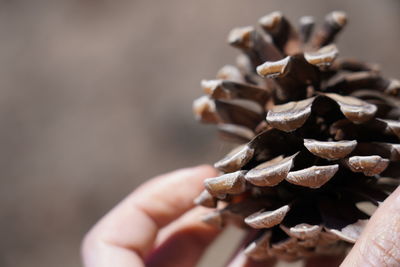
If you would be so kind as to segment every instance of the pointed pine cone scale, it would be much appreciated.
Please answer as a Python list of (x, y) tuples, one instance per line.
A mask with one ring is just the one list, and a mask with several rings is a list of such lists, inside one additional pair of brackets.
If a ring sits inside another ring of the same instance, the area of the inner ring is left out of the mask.
[(362, 172), (364, 175), (369, 176), (373, 176), (379, 174), (385, 170), (388, 166), (389, 164), (389, 160), (381, 157), (377, 155), (372, 155), (374, 156), (353, 156), (349, 158), (344, 160), (345, 164), (354, 172)]
[(259, 201), (249, 200), (243, 200), (245, 201), (237, 202), (231, 202), (225, 207), (221, 210), (218, 211), (221, 213), (223, 223), (225, 224), (226, 223), (231, 222), (240, 227), (245, 227), (246, 225), (244, 221), (245, 218), (251, 214), (262, 208), (267, 206), (269, 207), (268, 203), (263, 203)]
[[(301, 245), (299, 241), (297, 241), (295, 247), (291, 249), (288, 249), (288, 252), (296, 254), (297, 258), (297, 259), (304, 258), (309, 258), (313, 256), (315, 256), (315, 251), (312, 249), (307, 248)], [(305, 241), (301, 242), (304, 243), (304, 242)]]
[(327, 91), (336, 92), (340, 92), (344, 93), (349, 94), (355, 91), (360, 90), (367, 88), (370, 90), (374, 90), (383, 92), (389, 95), (397, 95), (400, 89), (400, 81), (393, 79), (389, 79), (382, 77), (377, 71), (371, 70), (373, 71), (362, 71), (347, 73), (341, 73), (331, 79), (327, 82), (326, 89)]
[(321, 166), (314, 166), (304, 169), (296, 171), (289, 172), (289, 173), (285, 179), (290, 183), (306, 187), (313, 188), (319, 188), (331, 179), (335, 175), (339, 168), (338, 163), (333, 165)]
[(292, 238), (290, 237), (276, 243), (273, 243), (271, 247), (276, 250), (285, 251), (295, 248), (297, 245), (298, 240), (296, 238)]
[(381, 174), (382, 176), (376, 181), (377, 188), (386, 192), (391, 192), (395, 190), (400, 184), (400, 182), (398, 178), (391, 178), (394, 177), (400, 177), (400, 164), (396, 162), (395, 170), (392, 172), (395, 172), (395, 175), (391, 175), (392, 169), (391, 171), (392, 167), (390, 164), (389, 167)]
[(217, 205), (217, 199), (210, 194), (207, 190), (203, 190), (201, 193), (194, 201), (195, 204), (210, 208), (215, 208)]
[(236, 172), (225, 174), (218, 177), (205, 179), (204, 183), (205, 187), (212, 196), (217, 197), (223, 196), (227, 194), (238, 194), (243, 193), (246, 189), (246, 183), (244, 177), (246, 171), (236, 171)]
[[(396, 178), (400, 177), (400, 162), (390, 162), (388, 166), (380, 175), (384, 177), (392, 177)], [(382, 177), (378, 180), (384, 180), (382, 181), (377, 181), (379, 182), (383, 182), (388, 188), (392, 188), (395, 189), (399, 184), (400, 186), (400, 181), (398, 180), (392, 180), (394, 179), (388, 180), (382, 179)], [(391, 191), (389, 190), (388, 190), (389, 192)]]
[(269, 124), (273, 127), (282, 131), (289, 132), (293, 131), (301, 127), (307, 120), (311, 113), (312, 104), (315, 98), (309, 98), (304, 100), (295, 102), (291, 102), (281, 105), (277, 105), (272, 108), (267, 114), (266, 119)]
[(350, 121), (346, 119), (336, 121), (331, 125), (329, 130), (330, 134), (334, 135), (335, 139), (338, 140), (347, 139), (372, 140), (378, 141), (383, 140), (398, 140), (400, 137), (400, 125), (397, 121), (375, 118), (363, 124), (354, 124)]
[(388, 79), (389, 83), (387, 87), (385, 89), (385, 93), (390, 94), (388, 95), (399, 96), (400, 94), (400, 80), (394, 79)]
[(226, 139), (234, 142), (241, 143), (249, 142), (255, 135), (254, 131), (246, 127), (238, 125), (232, 124), (220, 124), (217, 126), (221, 136)]
[(246, 26), (242, 27), (239, 27), (232, 29), (228, 36), (228, 40), (227, 40), (230, 45), (236, 48), (238, 48), (244, 51), (245, 52), (251, 51), (254, 47), (254, 42), (256, 31), (255, 33), (255, 28), (252, 26)]
[(253, 64), (250, 59), (246, 54), (242, 53), (237, 56), (235, 61), (236, 63), (236, 65), (240, 71), (240, 72), (244, 74), (244, 78), (247, 79), (257, 77), (258, 79), (258, 75), (255, 74)]
[(336, 140), (353, 139), (357, 137), (357, 133), (355, 129), (356, 125), (351, 122), (350, 120), (346, 119), (340, 119), (342, 120), (338, 120), (329, 126), (329, 133), (332, 135), (334, 140)]
[(335, 160), (340, 159), (345, 157), (352, 152), (355, 148), (357, 144), (356, 140), (347, 141), (341, 140), (343, 141), (319, 141), (311, 139), (304, 139), (304, 145), (310, 152), (319, 157), (330, 160)]
[(238, 170), (243, 167), (246, 163), (248, 163), (253, 156), (254, 154), (255, 149), (250, 147), (246, 144), (247, 145), (238, 146), (238, 147), (234, 149), (222, 159), (214, 164), (214, 167), (223, 172), (233, 172)]
[[(373, 205), (378, 206), (387, 198), (388, 194), (387, 192), (383, 191), (378, 187), (373, 186), (364, 184), (362, 185), (352, 184), (343, 189), (345, 190), (344, 191), (348, 192), (349, 195), (353, 195), (353, 197), (357, 198), (357, 197), (362, 201), (367, 201), (372, 203)], [(380, 178), (376, 181), (379, 182), (381, 178)], [(358, 211), (358, 210), (354, 212), (355, 213), (359, 212)]]
[(201, 84), (205, 93), (209, 95), (214, 99), (242, 99), (254, 101), (262, 106), (264, 106), (269, 97), (268, 92), (264, 89), (253, 85), (224, 80), (203, 80)]
[(278, 49), (282, 52), (287, 55), (291, 55), (296, 54), (300, 52), (301, 44), (299, 36), (297, 32), (290, 23), (283, 15), (280, 11), (275, 11), (259, 19), (259, 23), (264, 31), (272, 37), (273, 42)]
[(313, 17), (311, 16), (302, 16), (299, 21), (299, 30), (301, 38), (303, 42), (303, 43), (307, 43), (310, 38), (315, 25), (315, 21)]
[(360, 219), (355, 222), (355, 223), (347, 225), (347, 226), (339, 230), (337, 229), (333, 229), (325, 228), (327, 232), (328, 232), (335, 235), (340, 239), (350, 243), (355, 243), (368, 223), (368, 220), (364, 220)]
[(287, 67), (291, 58), (292, 57), (288, 56), (278, 61), (269, 61), (265, 62), (257, 67), (257, 73), (261, 76), (267, 78), (273, 78), (278, 77), (286, 72)]
[(244, 253), (246, 255), (252, 259), (258, 261), (266, 260), (267, 259), (271, 257), (271, 255), (269, 255), (269, 249), (270, 245), (271, 233), (270, 231), (267, 231), (260, 237), (251, 243), (245, 248)]
[(311, 64), (321, 68), (325, 68), (331, 65), (338, 55), (338, 50), (336, 46), (334, 45), (329, 45), (324, 47), (323, 47), (316, 52), (306, 52), (305, 51), (304, 56), (307, 62)]
[(260, 211), (253, 214), (245, 218), (245, 223), (251, 227), (257, 229), (270, 228), (281, 223), (286, 215), (289, 211), (290, 209), (289, 205), (284, 205), (286, 206), (283, 206), (278, 209), (271, 211)]
[(400, 121), (390, 120), (381, 119), (377, 119), (377, 120), (386, 124), (386, 132), (389, 132), (395, 134), (399, 139), (400, 137)]
[(241, 50), (247, 55), (251, 62), (254, 68), (259, 65), (265, 61), (270, 60), (278, 60), (282, 58), (282, 55), (276, 47), (269, 43), (251, 26), (241, 27), (233, 29), (229, 34), (228, 39), (228, 43), (232, 46)]
[(238, 227), (243, 227), (244, 225), (243, 221), (244, 217), (239, 213), (232, 212), (229, 207), (222, 209), (221, 213), (223, 224), (223, 225), (232, 224), (236, 225)]
[(295, 238), (303, 240), (311, 239), (315, 239), (318, 238), (318, 237), (321, 232), (323, 228), (321, 225), (312, 225), (304, 223), (302, 223), (291, 227), (287, 227), (282, 224), (280, 226), (283, 231), (288, 235)]
[(400, 144), (387, 143), (381, 142), (372, 142), (368, 143), (359, 143), (354, 151), (354, 154), (357, 155), (363, 156), (378, 155), (391, 161), (400, 161)]
[(258, 124), (263, 120), (263, 115), (253, 110), (247, 108), (243, 106), (228, 102), (227, 101), (215, 100), (215, 107), (220, 120), (224, 123), (241, 125), (250, 129), (255, 129)]
[(216, 107), (214, 101), (212, 100), (207, 96), (202, 96), (194, 101), (193, 104), (193, 112), (195, 115), (196, 119), (204, 123), (209, 123), (216, 124), (220, 122), (221, 120), (218, 115), (216, 111)]
[(233, 223), (240, 227), (244, 227), (244, 218), (253, 212), (261, 208), (261, 204), (253, 201), (245, 201), (237, 203), (230, 203), (222, 208), (212, 211), (206, 214), (202, 217), (202, 221), (217, 228), (221, 228), (229, 223)]
[(346, 201), (342, 198), (343, 199), (330, 200), (326, 198), (320, 200), (318, 204), (319, 204), (320, 213), (323, 220), (323, 224), (325, 229), (328, 233), (336, 235), (340, 239), (344, 240), (348, 242), (352, 242), (357, 239), (359, 234), (369, 218), (369, 216), (357, 208), (355, 204), (350, 201)]
[(205, 123), (220, 124), (235, 124), (243, 126), (248, 128), (251, 127), (256, 127), (263, 118), (263, 112), (261, 106), (254, 102), (245, 100), (231, 100), (227, 101), (223, 100), (217, 100), (211, 99), (207, 96), (203, 96), (194, 101), (193, 106), (193, 111), (197, 119)]
[(219, 229), (223, 227), (225, 224), (225, 222), (221, 213), (219, 210), (215, 210), (202, 216), (201, 220), (205, 223)]
[(337, 71), (344, 70), (354, 72), (360, 72), (367, 71), (377, 72), (381, 71), (379, 65), (371, 63), (368, 63), (356, 60), (352, 58), (338, 58), (340, 59), (336, 59), (334, 63), (332, 64), (331, 69)]
[(325, 22), (322, 27), (315, 34), (312, 38), (310, 42), (312, 47), (317, 48), (328, 45), (333, 42), (337, 34), (343, 29), (347, 22), (347, 15), (343, 12), (339, 11), (335, 11), (328, 14), (325, 18)]
[(257, 161), (267, 161), (283, 153), (286, 154), (292, 154), (299, 150), (301, 147), (300, 139), (292, 135), (281, 132), (275, 129), (270, 129), (260, 133), (249, 142), (247, 144), (237, 147), (221, 160), (214, 164), (215, 167), (223, 172), (230, 172), (237, 171), (248, 163), (253, 157)]
[(283, 158), (281, 157), (268, 161), (257, 166), (246, 173), (245, 178), (248, 182), (257, 186), (274, 186), (278, 184), (285, 179), (287, 175), (292, 167), (294, 158), (299, 154), (297, 153), (289, 157)]
[(258, 135), (248, 143), (249, 147), (254, 148), (255, 150), (255, 154), (254, 159), (259, 162), (262, 162), (270, 160), (278, 156), (283, 154), (287, 155), (294, 154), (300, 150), (302, 146), (302, 139), (290, 133), (286, 133), (275, 129), (268, 129)]
[(226, 80), (238, 83), (246, 83), (245, 78), (238, 67), (231, 65), (225, 65), (219, 70), (216, 76), (216, 78), (222, 80)]
[(279, 86), (279, 90), (275, 90), (275, 103), (285, 103), (291, 101), (298, 101), (307, 97), (307, 87), (311, 85), (316, 89), (319, 89), (320, 79), (319, 71), (317, 67), (307, 62), (303, 54), (296, 54), (275, 62), (269, 61), (264, 62), (264, 63), (256, 68), (257, 72), (261, 77), (270, 78), (274, 78), (275, 83)]
[(324, 95), (335, 101), (339, 105), (340, 109), (344, 116), (350, 120), (355, 123), (363, 123), (373, 118), (378, 108), (374, 105), (361, 100), (354, 97), (347, 96), (343, 96), (336, 94), (328, 93)]
[(298, 241), (298, 245), (305, 248), (312, 248), (316, 247), (319, 240), (318, 238), (313, 238), (315, 239), (310, 239), (300, 240)]
[(320, 234), (319, 238), (317, 242), (317, 244), (321, 247), (323, 247), (331, 245), (335, 243), (339, 240), (340, 240), (338, 236), (330, 232), (328, 232), (325, 230), (323, 230)]
[(400, 161), (400, 144), (396, 144), (380, 143), (380, 146), (382, 146), (389, 150), (390, 150), (390, 156), (386, 158), (388, 158), (392, 161)]

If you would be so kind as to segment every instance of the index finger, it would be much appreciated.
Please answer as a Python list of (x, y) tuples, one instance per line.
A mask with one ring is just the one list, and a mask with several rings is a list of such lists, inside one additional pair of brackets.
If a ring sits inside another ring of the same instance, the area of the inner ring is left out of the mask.
[[(126, 261), (134, 261), (138, 262), (142, 258), (149, 252), (153, 245), (159, 229), (166, 225), (193, 207), (193, 199), (203, 190), (203, 182), (205, 178), (214, 177), (216, 174), (216, 170), (209, 166), (199, 166), (199, 167), (184, 169), (160, 176), (153, 179), (141, 186), (113, 209), (92, 229), (86, 237), (83, 244), (83, 250), (84, 260), (88, 266), (108, 266), (103, 264), (110, 261), (110, 253), (117, 253), (120, 261), (124, 258), (130, 258)], [(102, 257), (107, 257), (107, 259), (99, 259)]]

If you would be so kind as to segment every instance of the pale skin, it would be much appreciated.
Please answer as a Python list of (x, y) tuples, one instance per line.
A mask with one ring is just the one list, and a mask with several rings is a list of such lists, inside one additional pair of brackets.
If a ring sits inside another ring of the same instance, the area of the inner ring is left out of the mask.
[[(184, 169), (159, 176), (148, 181), (134, 191), (100, 220), (87, 234), (82, 243), (82, 255), (84, 266), (89, 267), (105, 267), (114, 266), (119, 267), (162, 266), (181, 266), (186, 267), (195, 266), (205, 250), (219, 234), (219, 230), (205, 224), (199, 220), (200, 216), (207, 212), (206, 208), (194, 207), (193, 200), (203, 189), (203, 179), (216, 176), (218, 172), (211, 167), (205, 165), (197, 167)], [(345, 258), (320, 258), (310, 259), (305, 263), (307, 267), (318, 266), (330, 267), (335, 266), (351, 267), (356, 266), (400, 266), (400, 190), (399, 188), (382, 203), (370, 220), (367, 226), (351, 251)], [(260, 267), (274, 266), (275, 262), (254, 262), (249, 260), (240, 253), (227, 265), (231, 267), (237, 266)]]

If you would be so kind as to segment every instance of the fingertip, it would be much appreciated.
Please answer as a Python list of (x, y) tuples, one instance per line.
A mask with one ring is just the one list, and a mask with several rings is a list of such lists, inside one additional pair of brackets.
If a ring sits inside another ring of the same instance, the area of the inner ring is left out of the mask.
[(202, 164), (202, 165), (184, 168), (173, 171), (156, 177), (152, 180), (161, 180), (159, 179), (165, 180), (169, 178), (185, 179), (200, 179), (202, 180), (207, 178), (214, 177), (218, 174), (218, 172), (215, 168), (210, 165), (206, 164)]
[(206, 178), (211, 177), (217, 176), (218, 172), (215, 168), (210, 165), (206, 164), (202, 164), (197, 166), (191, 167), (185, 170), (187, 170), (196, 173), (200, 174)]
[(157, 244), (160, 244), (170, 237), (176, 233), (184, 231), (193, 233), (197, 234), (200, 233), (200, 239), (203, 238), (207, 241), (209, 237), (213, 238), (221, 232), (221, 229), (209, 224), (203, 222), (201, 218), (205, 215), (211, 211), (209, 209), (201, 206), (197, 206), (190, 210), (184, 214), (178, 219), (165, 227), (160, 231), (157, 240)]
[(167, 181), (175, 181), (182, 184), (191, 184), (191, 189), (196, 191), (193, 198), (197, 196), (204, 188), (204, 184), (203, 181), (208, 178), (216, 177), (218, 175), (218, 171), (213, 167), (207, 164), (206, 164), (180, 169), (167, 174), (162, 175), (153, 180), (162, 180), (163, 182), (170, 183)]
[[(138, 188), (104, 217), (86, 236), (82, 244), (82, 253), (85, 257), (84, 261), (88, 262), (87, 266), (97, 266), (91, 262), (97, 263), (98, 259), (99, 251), (103, 249), (110, 252), (110, 261), (116, 254), (124, 254), (124, 257), (137, 260), (140, 256), (145, 255), (152, 247), (159, 229), (174, 220), (193, 207), (193, 200), (203, 189), (203, 180), (216, 175), (216, 170), (207, 164), (179, 170), (166, 174), (162, 175), (150, 180)], [(208, 234), (197, 238), (205, 243), (213, 239), (213, 235), (218, 233), (213, 232), (208, 229), (199, 227), (198, 229), (190, 229), (190, 231), (201, 231)]]

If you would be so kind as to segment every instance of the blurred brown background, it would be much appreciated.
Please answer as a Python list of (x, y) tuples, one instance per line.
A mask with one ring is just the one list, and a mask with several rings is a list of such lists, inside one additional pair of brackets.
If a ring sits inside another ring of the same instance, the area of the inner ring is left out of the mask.
[(185, 166), (215, 161), (226, 151), (227, 145), (216, 140), (214, 128), (196, 124), (191, 112), (191, 101), (202, 93), (198, 82), (203, 78), (211, 78), (224, 63), (233, 63), (236, 51), (224, 42), (231, 27), (255, 24), (259, 17), (275, 10), (281, 10), (295, 22), (301, 15), (315, 15), (319, 21), (331, 10), (340, 9), (349, 13), (350, 24), (340, 37), (339, 48), (342, 55), (356, 57), (382, 64), (387, 77), (399, 77), (400, 1), (346, 0), (322, 1), (318, 0), (296, 1), (260, 0), (254, 1), (212, 0), (190, 1), (181, 0), (159, 1), (97, 0), (2, 0), (0, 4), (0, 194), (0, 267), (29, 266), (33, 267), (80, 266), (79, 244), (83, 235), (95, 221), (144, 180), (157, 174)]

